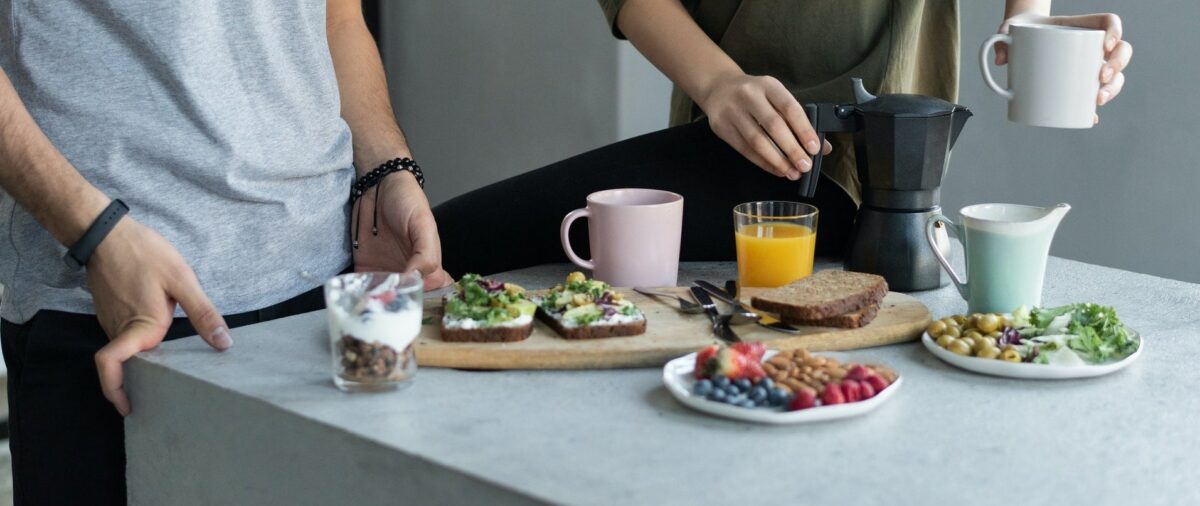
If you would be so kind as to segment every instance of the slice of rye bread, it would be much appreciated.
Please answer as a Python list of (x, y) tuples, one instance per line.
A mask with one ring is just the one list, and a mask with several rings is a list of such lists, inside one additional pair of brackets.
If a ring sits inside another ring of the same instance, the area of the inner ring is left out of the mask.
[(877, 304), (888, 294), (888, 287), (885, 279), (878, 275), (838, 270), (823, 270), (785, 286), (765, 291), (753, 297), (751, 303), (755, 308), (780, 315), (781, 319), (808, 320), (820, 320), (856, 311), (870, 305)]
[(571, 327), (564, 326), (561, 320), (550, 315), (539, 308), (537, 314), (538, 318), (554, 330), (562, 337), (569, 340), (588, 339), (614, 337), (625, 337), (643, 334), (647, 327), (647, 320), (644, 316), (639, 321), (617, 324), (596, 324)]
[(783, 317), (782, 321), (790, 325), (797, 326), (813, 326), (847, 328), (859, 328), (867, 325), (877, 316), (880, 304), (872, 304), (855, 311), (822, 319), (810, 320)]
[(524, 340), (531, 335), (534, 326), (532, 319), (528, 324), (517, 326), (497, 326), (468, 329), (460, 328), (448, 328), (443, 321), (440, 325), (440, 335), (442, 340), (448, 342), (512, 342)]

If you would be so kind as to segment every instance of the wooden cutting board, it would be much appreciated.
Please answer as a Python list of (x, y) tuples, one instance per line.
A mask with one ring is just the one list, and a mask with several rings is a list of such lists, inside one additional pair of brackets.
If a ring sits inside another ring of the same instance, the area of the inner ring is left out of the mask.
[[(646, 367), (659, 367), (671, 359), (720, 341), (712, 334), (710, 321), (705, 314), (683, 314), (663, 301), (652, 299), (627, 289), (618, 289), (647, 314), (647, 333), (638, 336), (583, 340), (565, 340), (542, 322), (535, 320), (533, 333), (527, 340), (511, 343), (450, 343), (440, 340), (438, 322), (442, 314), (440, 298), (425, 300), (426, 322), (415, 346), (420, 366), (471, 369), (592, 369)], [(851, 350), (915, 340), (932, 319), (929, 310), (915, 298), (892, 291), (884, 298), (877, 318), (866, 326), (858, 329), (840, 329), (821, 327), (804, 327), (804, 334), (795, 335), (769, 330), (754, 324), (732, 327), (744, 341), (764, 341), (770, 349), (805, 349), (811, 351)], [(660, 290), (686, 294), (687, 288), (671, 287)], [(750, 293), (743, 293), (747, 303)], [(723, 312), (729, 310), (718, 302)]]

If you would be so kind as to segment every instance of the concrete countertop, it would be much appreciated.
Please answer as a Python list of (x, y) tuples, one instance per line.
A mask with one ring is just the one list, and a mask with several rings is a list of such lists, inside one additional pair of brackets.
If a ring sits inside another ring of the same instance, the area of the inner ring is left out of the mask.
[[(713, 418), (682, 407), (661, 386), (660, 369), (490, 372), (422, 368), (410, 389), (388, 394), (344, 394), (330, 380), (331, 360), (323, 311), (234, 330), (235, 347), (217, 354), (195, 337), (168, 343), (129, 362), (127, 382), (135, 409), (126, 423), (130, 504), (236, 503), (241, 504), (532, 504), (877, 504), (1199, 504), (1200, 434), (1193, 419), (1200, 410), (1197, 327), (1200, 286), (1054, 258), (1048, 264), (1044, 304), (1090, 301), (1116, 306), (1125, 323), (1140, 331), (1148, 344), (1139, 363), (1112, 375), (1088, 380), (1034, 381), (986, 377), (950, 367), (913, 342), (851, 353), (888, 362), (907, 378), (901, 392), (876, 412), (859, 418), (815, 424), (769, 427)], [(554, 265), (511, 272), (503, 278), (533, 288), (554, 285), (571, 267)], [(965, 311), (965, 305), (951, 288), (915, 294), (938, 317)], [(726, 280), (736, 271), (732, 263), (683, 264), (679, 280)]]

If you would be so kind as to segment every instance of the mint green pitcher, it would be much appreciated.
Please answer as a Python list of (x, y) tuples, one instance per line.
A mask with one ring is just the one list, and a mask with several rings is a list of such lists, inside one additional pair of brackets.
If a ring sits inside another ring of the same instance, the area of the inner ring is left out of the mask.
[[(1007, 313), (1023, 305), (1033, 307), (1040, 306), (1045, 269), (1052, 239), (1060, 222), (1071, 208), (1065, 203), (1046, 208), (1026, 205), (989, 203), (968, 206), (961, 209), (962, 225), (957, 225), (941, 214), (930, 215), (926, 223), (926, 237), (939, 263), (948, 273), (961, 295), (967, 301), (969, 313)], [(967, 280), (963, 280), (954, 270), (937, 246), (934, 235), (936, 228), (944, 224), (951, 234), (958, 238), (964, 246)]]

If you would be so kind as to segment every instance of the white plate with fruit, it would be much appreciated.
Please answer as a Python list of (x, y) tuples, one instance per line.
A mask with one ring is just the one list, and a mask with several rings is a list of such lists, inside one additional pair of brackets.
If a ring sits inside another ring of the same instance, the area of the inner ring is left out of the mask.
[[(682, 404), (698, 411), (731, 419), (768, 424), (787, 424), (822, 421), (861, 415), (872, 411), (892, 397), (902, 384), (902, 378), (886, 367), (878, 364), (855, 364), (843, 353), (812, 355), (802, 351), (786, 352), (767, 351), (761, 343), (739, 343), (733, 347), (714, 345), (668, 362), (663, 369), (663, 382), (670, 393)], [(804, 372), (806, 366), (813, 372)]]
[(1138, 333), (1120, 322), (1114, 309), (1094, 304), (1071, 304), (1054, 308), (1020, 308), (1009, 314), (956, 315), (932, 322), (922, 337), (922, 342), (928, 350), (943, 361), (960, 368), (989, 375), (1027, 379), (1068, 379), (1100, 376), (1114, 372), (1128, 366), (1139, 358), (1144, 348), (1144, 341)]

